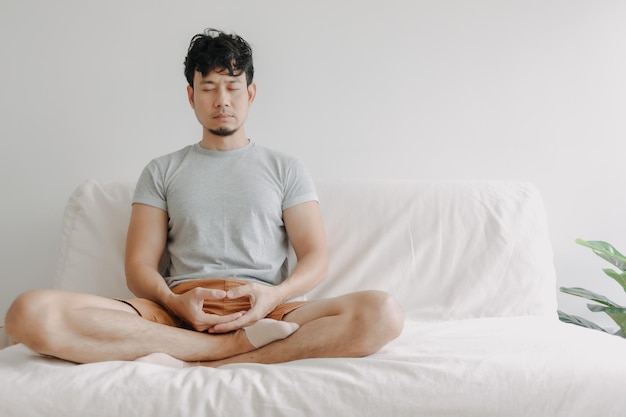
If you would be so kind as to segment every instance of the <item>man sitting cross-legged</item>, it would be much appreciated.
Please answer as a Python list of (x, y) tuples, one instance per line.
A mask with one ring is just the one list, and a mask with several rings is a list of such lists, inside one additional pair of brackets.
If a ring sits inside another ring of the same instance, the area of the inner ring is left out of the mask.
[[(202, 128), (202, 140), (178, 151), (152, 160), (141, 174), (136, 187), (127, 239), (125, 264), (128, 287), (138, 298), (121, 301), (92, 295), (50, 290), (29, 291), (17, 297), (6, 317), (7, 334), (15, 343), (21, 342), (40, 353), (80, 363), (114, 360), (140, 360), (178, 367), (197, 365), (214, 366), (240, 362), (273, 363), (316, 357), (357, 357), (371, 354), (399, 335), (403, 325), (403, 311), (389, 294), (379, 291), (361, 291), (330, 299), (306, 301), (301, 297), (324, 280), (327, 270), (327, 245), (315, 189), (309, 174), (296, 159), (249, 141), (243, 126), (257, 91), (253, 79), (252, 50), (241, 37), (210, 29), (192, 39), (185, 62), (188, 100)], [(287, 255), (290, 242), (297, 256), (297, 265), (288, 273)], [(157, 268), (165, 247), (171, 256), (166, 274)]]

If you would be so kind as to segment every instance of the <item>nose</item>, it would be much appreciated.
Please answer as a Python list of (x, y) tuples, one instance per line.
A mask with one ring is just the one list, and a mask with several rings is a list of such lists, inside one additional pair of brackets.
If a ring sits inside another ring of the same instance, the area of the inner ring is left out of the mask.
[(216, 107), (228, 107), (230, 104), (230, 96), (226, 88), (218, 88), (217, 91), (215, 103)]

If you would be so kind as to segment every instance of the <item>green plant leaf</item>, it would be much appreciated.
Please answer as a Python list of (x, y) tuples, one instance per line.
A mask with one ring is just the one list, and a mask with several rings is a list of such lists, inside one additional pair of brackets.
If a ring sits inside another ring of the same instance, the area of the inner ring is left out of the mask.
[(626, 308), (620, 308), (589, 304), (588, 307), (590, 311), (597, 312), (603, 312), (610, 316), (613, 321), (617, 324), (622, 332), (626, 332)]
[(592, 249), (594, 253), (612, 264), (621, 270), (626, 272), (626, 257), (615, 249), (612, 245), (606, 242), (600, 241), (586, 241), (582, 239), (576, 239), (576, 243), (581, 245)]
[(588, 320), (578, 316), (568, 314), (561, 311), (558, 311), (559, 320), (565, 323), (572, 324), (608, 333), (605, 329), (598, 325)]
[(626, 290), (626, 271), (621, 274), (620, 274), (614, 270), (609, 268), (606, 268), (602, 270), (606, 273), (605, 274), (612, 278), (620, 284), (624, 290), (625, 292)]
[(612, 301), (606, 297), (583, 288), (574, 287), (570, 288), (566, 287), (560, 287), (560, 291), (564, 293), (576, 296), (590, 300), (604, 305), (609, 307), (624, 308), (616, 303)]

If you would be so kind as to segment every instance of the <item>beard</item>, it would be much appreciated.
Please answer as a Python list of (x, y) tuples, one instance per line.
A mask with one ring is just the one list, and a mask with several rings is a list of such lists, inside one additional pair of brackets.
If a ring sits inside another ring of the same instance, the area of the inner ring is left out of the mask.
[(216, 136), (225, 137), (230, 136), (237, 132), (239, 129), (239, 127), (232, 129), (230, 129), (223, 127), (216, 129), (208, 129), (210, 133), (216, 135)]

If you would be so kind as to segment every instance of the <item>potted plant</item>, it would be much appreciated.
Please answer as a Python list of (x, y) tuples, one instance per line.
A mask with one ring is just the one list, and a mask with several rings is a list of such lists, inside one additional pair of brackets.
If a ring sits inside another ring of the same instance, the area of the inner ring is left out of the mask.
[[(626, 338), (626, 307), (620, 305), (612, 301), (606, 297), (583, 288), (573, 288), (561, 287), (560, 291), (564, 293), (584, 298), (596, 302), (587, 305), (590, 311), (595, 312), (604, 312), (618, 325), (619, 330), (613, 334)], [(586, 247), (591, 248), (594, 253), (607, 261), (620, 270), (619, 272), (611, 268), (603, 268), (604, 273), (613, 279), (626, 291), (626, 257), (615, 249), (611, 244), (600, 241), (587, 241), (577, 238), (576, 243)], [(568, 314), (558, 310), (559, 319), (564, 322), (573, 324), (609, 333), (610, 332), (597, 324), (581, 317)]]

